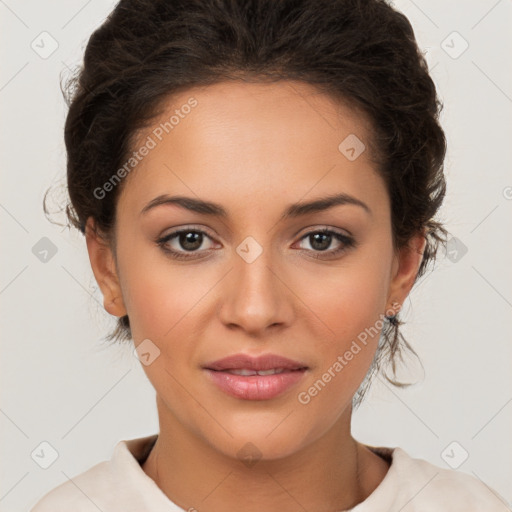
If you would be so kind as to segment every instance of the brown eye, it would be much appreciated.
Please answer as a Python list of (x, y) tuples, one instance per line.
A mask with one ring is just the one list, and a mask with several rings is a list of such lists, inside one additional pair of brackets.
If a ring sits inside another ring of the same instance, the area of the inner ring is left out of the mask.
[(194, 251), (200, 248), (202, 244), (203, 240), (203, 235), (198, 232), (194, 232), (183, 232), (177, 235), (178, 242), (181, 247), (188, 251)]
[(332, 242), (333, 236), (328, 234), (322, 233), (316, 233), (308, 235), (309, 239), (311, 245), (315, 250), (324, 251), (328, 249)]
[[(301, 238), (301, 240), (308, 240), (311, 249), (307, 249), (308, 252), (321, 253), (318, 255), (313, 254), (314, 257), (319, 258), (323, 257), (322, 252), (328, 257), (331, 256), (335, 256), (343, 252), (356, 245), (355, 240), (348, 236), (332, 230), (326, 229), (314, 231), (308, 233)], [(339, 247), (332, 249), (328, 249), (332, 246), (333, 242), (338, 242)]]
[(209, 251), (198, 250), (204, 245), (205, 239), (212, 239), (209, 235), (202, 230), (189, 228), (182, 228), (156, 240), (157, 245), (159, 246), (167, 253), (178, 259), (184, 259), (196, 257), (196, 254)]
[[(206, 239), (213, 240), (204, 230), (189, 228), (182, 228), (156, 240), (157, 245), (174, 259), (190, 259), (202, 257), (202, 253), (209, 253), (211, 248), (202, 248)], [(356, 245), (355, 240), (348, 236), (333, 230), (327, 229), (312, 231), (302, 237), (300, 241), (307, 240), (311, 248), (304, 249), (315, 258), (325, 258), (334, 257), (344, 252), (350, 248)], [(338, 247), (330, 249), (334, 242), (337, 242)]]

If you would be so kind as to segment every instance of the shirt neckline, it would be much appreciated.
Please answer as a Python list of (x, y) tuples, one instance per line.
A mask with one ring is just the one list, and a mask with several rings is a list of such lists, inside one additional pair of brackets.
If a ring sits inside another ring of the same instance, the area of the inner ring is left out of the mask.
[[(389, 464), (388, 471), (379, 484), (364, 501), (345, 511), (336, 511), (339, 512), (379, 512), (388, 510), (394, 495), (397, 491), (396, 487), (397, 461), (403, 454), (401, 448), (363, 445)], [(154, 494), (154, 498), (164, 502), (169, 506), (169, 512), (185, 512), (164, 493), (152, 478), (145, 473), (142, 467), (158, 438), (158, 434), (153, 434), (145, 437), (120, 441), (116, 447), (114, 458), (127, 457), (131, 460), (129, 464), (131, 470), (144, 480)], [(150, 502), (152, 497), (148, 497)]]

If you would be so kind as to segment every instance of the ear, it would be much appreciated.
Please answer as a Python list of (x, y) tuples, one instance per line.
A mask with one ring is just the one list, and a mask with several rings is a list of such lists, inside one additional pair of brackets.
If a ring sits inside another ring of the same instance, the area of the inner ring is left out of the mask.
[(422, 260), (426, 243), (425, 230), (414, 236), (409, 240), (408, 244), (401, 248), (395, 256), (393, 262), (392, 277), (389, 288), (388, 295), (388, 308), (392, 309), (396, 312), (400, 309), (411, 290), (413, 286)]
[(115, 265), (115, 260), (110, 246), (97, 229), (93, 218), (89, 217), (86, 224), (86, 230), (85, 237), (91, 265), (94, 275), (103, 295), (104, 305), (105, 310), (111, 314), (120, 317), (127, 314), (122, 295), (121, 288)]

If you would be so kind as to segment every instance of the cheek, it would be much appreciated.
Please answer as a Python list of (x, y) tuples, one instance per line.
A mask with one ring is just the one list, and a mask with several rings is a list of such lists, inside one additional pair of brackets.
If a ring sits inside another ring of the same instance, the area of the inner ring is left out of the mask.
[(167, 343), (172, 340), (181, 339), (185, 331), (190, 332), (190, 322), (200, 305), (201, 299), (212, 287), (208, 279), (197, 279), (197, 275), (188, 275), (190, 272), (168, 267), (160, 268), (156, 266), (146, 267), (136, 264), (131, 270), (127, 280), (127, 285), (123, 287), (123, 292), (132, 330), (133, 337), (136, 341), (146, 338), (154, 338), (157, 343)]
[[(282, 269), (282, 278), (297, 297), (291, 297), (283, 290), (283, 300), (295, 301), (296, 323), (311, 332), (325, 355), (333, 356), (344, 352), (351, 342), (377, 322), (385, 308), (389, 267), (384, 248), (367, 247), (339, 260), (338, 264), (320, 263), (306, 261), (297, 266), (292, 265)], [(204, 315), (209, 292), (218, 284), (219, 271), (205, 263), (194, 265), (180, 265), (167, 260), (163, 254), (156, 250), (141, 246), (135, 251), (119, 251), (124, 301), (128, 312), (133, 337), (136, 343), (148, 338), (154, 341), (163, 350), (181, 350), (186, 346), (193, 351), (194, 343), (184, 343), (185, 339), (199, 332), (200, 319), (204, 316), (205, 322), (208, 315)], [(369, 344), (376, 344), (379, 336), (369, 336)]]
[(198, 279), (196, 270), (195, 278), (191, 267), (172, 266), (163, 259), (150, 265), (144, 264), (144, 258), (139, 258), (126, 273), (126, 280), (123, 289), (133, 337), (137, 346), (145, 340), (149, 339), (151, 343), (146, 342), (144, 352), (148, 351), (152, 354), (159, 354), (148, 364), (143, 366), (146, 375), (158, 394), (166, 397), (167, 402), (176, 404), (187, 398), (187, 394), (183, 392), (182, 383), (186, 382), (193, 366), (197, 364), (200, 319), (198, 314), (201, 310), (201, 301), (215, 283), (215, 279)]
[(136, 343), (146, 338), (154, 339), (157, 344), (170, 337), (174, 338), (174, 334), (189, 316), (193, 316), (194, 310), (201, 298), (212, 286), (207, 279), (198, 279), (199, 271), (192, 265), (179, 265), (166, 258), (162, 250), (146, 240), (141, 235), (137, 236), (126, 229), (127, 236), (119, 240), (118, 258), (122, 280), (122, 288), (123, 298), (129, 318), (133, 337)]
[(389, 266), (385, 256), (374, 256), (367, 251), (368, 255), (363, 252), (352, 255), (341, 262), (338, 267), (318, 266), (308, 266), (297, 277), (294, 289), (303, 300), (305, 305), (304, 314), (311, 318), (317, 316), (325, 334), (324, 338), (328, 345), (336, 345), (338, 349), (342, 351), (344, 345), (359, 334), (375, 324), (385, 310), (389, 280)]
[(318, 364), (310, 378), (297, 397), (297, 402), (310, 409), (311, 414), (329, 414), (332, 421), (348, 403), (366, 375), (374, 356), (384, 322), (383, 314), (385, 310), (389, 268), (385, 256), (377, 251), (375, 256), (368, 251), (368, 254), (360, 253), (351, 260), (347, 258), (341, 266), (335, 269), (325, 267), (320, 274), (318, 268), (310, 273), (306, 272), (301, 275), (301, 295), (307, 297), (304, 313), (310, 320), (309, 324), (316, 323), (320, 326), (314, 337), (315, 350)]
[(312, 310), (318, 311), (323, 324), (329, 328), (322, 327), (321, 332), (327, 334), (315, 336), (314, 351), (318, 363), (309, 378), (297, 392), (296, 401), (298, 410), (308, 418), (322, 418), (322, 421), (313, 421), (312, 429), (309, 435), (312, 439), (322, 434), (328, 426), (334, 424), (349, 404), (368, 371), (374, 357), (384, 321), (382, 317), (382, 305), (385, 298), (369, 274), (362, 275), (355, 272), (339, 282), (331, 282), (327, 290), (312, 296), (310, 304)]

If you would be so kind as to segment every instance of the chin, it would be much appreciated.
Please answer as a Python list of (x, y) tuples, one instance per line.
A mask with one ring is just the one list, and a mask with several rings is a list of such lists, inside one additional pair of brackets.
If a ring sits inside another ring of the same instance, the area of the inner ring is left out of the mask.
[[(223, 425), (232, 437), (217, 429), (216, 435), (212, 438), (212, 431), (202, 432), (208, 444), (218, 451), (229, 457), (236, 457), (250, 467), (255, 464), (258, 460), (265, 461), (279, 460), (288, 457), (301, 450), (321, 434), (322, 429), (318, 429), (317, 435), (313, 434), (317, 429), (309, 430), (302, 421), (297, 423), (297, 418), (291, 419), (295, 414), (291, 414), (289, 419), (284, 419), (287, 415), (274, 416), (271, 422), (259, 423), (253, 412), (253, 419), (244, 421), (224, 422)], [(288, 421), (294, 421), (293, 425), (287, 424)]]

